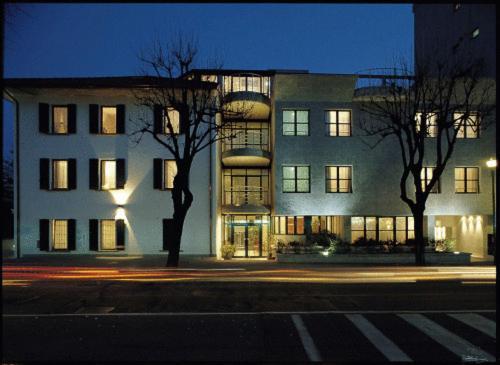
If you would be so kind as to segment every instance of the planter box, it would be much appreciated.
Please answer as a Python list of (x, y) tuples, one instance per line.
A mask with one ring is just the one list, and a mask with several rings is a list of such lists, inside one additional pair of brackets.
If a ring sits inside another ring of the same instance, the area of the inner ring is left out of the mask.
[[(321, 263), (344, 264), (398, 264), (413, 265), (415, 262), (415, 257), (413, 253), (359, 253), (337, 254), (329, 256), (325, 256), (321, 254), (294, 254), (278, 253), (275, 260), (279, 262), (302, 263)], [(462, 252), (458, 253), (441, 253), (429, 252), (425, 254), (426, 264), (435, 265), (469, 265), (471, 254)]]

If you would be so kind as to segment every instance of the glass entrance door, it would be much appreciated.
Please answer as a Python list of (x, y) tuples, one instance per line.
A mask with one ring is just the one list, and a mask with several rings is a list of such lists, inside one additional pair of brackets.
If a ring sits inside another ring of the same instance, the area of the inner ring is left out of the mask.
[(233, 242), (232, 242), (235, 247), (235, 251), (234, 256), (243, 257), (247, 256), (246, 255), (246, 240), (247, 242), (246, 233), (246, 229), (245, 225), (234, 225), (233, 228), (232, 232)]
[(227, 243), (235, 246), (235, 257), (261, 257), (267, 255), (267, 251), (269, 228), (269, 217), (267, 216), (239, 215), (225, 215), (225, 239)]

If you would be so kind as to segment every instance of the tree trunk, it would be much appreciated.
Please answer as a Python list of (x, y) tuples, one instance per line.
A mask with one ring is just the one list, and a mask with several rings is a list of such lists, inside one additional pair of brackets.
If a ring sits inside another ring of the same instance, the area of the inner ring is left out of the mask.
[(425, 251), (424, 232), (424, 210), (417, 207), (415, 207), (412, 211), (414, 219), (415, 246), (415, 263), (417, 266), (421, 266), (425, 265), (425, 254), (424, 256)]
[[(174, 218), (173, 224), (174, 228), (172, 233), (173, 235), (169, 249), (167, 261), (167, 267), (178, 267), (179, 263), (179, 259), (180, 247), (184, 221), (184, 217), (182, 220)], [(175, 212), (174, 215), (175, 217)]]

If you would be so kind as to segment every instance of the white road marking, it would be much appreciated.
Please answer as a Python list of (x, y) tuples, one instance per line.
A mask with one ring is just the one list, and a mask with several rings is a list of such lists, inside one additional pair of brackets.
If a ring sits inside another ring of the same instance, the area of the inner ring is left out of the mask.
[(291, 317), (300, 337), (302, 344), (310, 361), (322, 361), (319, 352), (316, 347), (313, 340), (310, 335), (301, 317), (294, 313)]
[(398, 362), (412, 362), (413, 360), (393, 342), (388, 338), (361, 314), (346, 314), (345, 316), (353, 323), (374, 346), (391, 362), (397, 361)]
[(496, 324), (495, 322), (484, 317), (478, 314), (472, 313), (451, 313), (447, 315), (459, 321), (495, 339), (496, 339)]
[(470, 343), (466, 340), (449, 331), (433, 321), (420, 314), (399, 314), (399, 316), (414, 326), (440, 344), (460, 357), (463, 362), (495, 362), (495, 357)]
[[(331, 310), (333, 311), (273, 311), (251, 312), (159, 312), (155, 313), (147, 312), (129, 312), (93, 313), (97, 316), (217, 316), (240, 315), (264, 315), (268, 314), (275, 315), (291, 315), (295, 314), (302, 315), (327, 314), (379, 314), (430, 313), (466, 313), (470, 312), (481, 313), (496, 313), (496, 310), (401, 310), (399, 311), (389, 310), (353, 311)], [(63, 313), (35, 314), (2, 314), (2, 317), (6, 318), (41, 317), (55, 317), (78, 316), (89, 316), (89, 314)]]

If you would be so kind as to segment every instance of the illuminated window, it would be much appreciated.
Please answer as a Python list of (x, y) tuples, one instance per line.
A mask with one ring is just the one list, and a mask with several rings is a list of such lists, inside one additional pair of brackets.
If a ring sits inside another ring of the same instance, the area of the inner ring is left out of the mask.
[(53, 160), (53, 176), (52, 181), (53, 185), (53, 189), (68, 189), (68, 160)]
[(394, 226), (393, 217), (380, 217), (378, 219), (379, 235), (378, 239), (381, 241), (394, 240)]
[(104, 134), (116, 134), (117, 132), (117, 108), (115, 107), (104, 107), (104, 105), (101, 109), (102, 115), (102, 123), (101, 127), (102, 129), (101, 133)]
[(283, 166), (283, 192), (292, 192), (305, 193), (310, 192), (310, 181), (309, 166)]
[(217, 75), (201, 75), (201, 81), (208, 82), (217, 82)]
[(100, 228), (101, 236), (101, 250), (114, 250), (117, 248), (116, 243), (116, 225), (115, 220), (100, 220), (101, 230)]
[(326, 132), (328, 136), (351, 136), (351, 111), (345, 110), (329, 110), (331, 111), (326, 111), (325, 116), (326, 128), (327, 128)]
[(68, 107), (64, 106), (54, 106), (53, 109), (53, 133), (56, 134), (67, 134), (68, 132)]
[(469, 116), (467, 120), (465, 120), (465, 113), (454, 113), (454, 124), (456, 129), (458, 129), (457, 138), (479, 138), (479, 117), (477, 113), (469, 113)]
[(354, 242), (358, 239), (363, 237), (365, 236), (364, 229), (364, 217), (351, 217), (351, 241)]
[(351, 239), (353, 243), (360, 238), (370, 239), (382, 241), (395, 240), (401, 243), (405, 243), (409, 239), (414, 239), (414, 228), (413, 217), (351, 217)]
[(169, 121), (171, 125), (173, 130), (174, 134), (179, 134), (180, 130), (180, 116), (179, 111), (178, 111), (173, 108), (167, 108), (167, 112), (164, 116), (164, 133), (166, 134), (170, 134), (170, 131), (168, 127), (168, 126)]
[(326, 192), (331, 193), (335, 192), (346, 193), (352, 193), (352, 166), (326, 166)]
[(174, 183), (174, 179), (177, 173), (177, 168), (176, 161), (174, 160), (164, 160), (164, 189), (173, 189)]
[[(430, 182), (433, 176), (433, 173), (435, 169), (435, 167), (423, 167), (421, 171), (421, 181), (422, 191), (425, 191), (426, 187)], [(438, 179), (431, 190), (430, 193), (439, 193), (440, 191), (440, 180)]]
[(415, 118), (416, 126), (416, 130), (419, 131), (424, 122), (424, 118), (425, 116), (426, 132), (426, 136), (429, 137), (437, 137), (438, 133), (437, 118), (437, 114), (433, 113), (429, 113), (425, 114), (426, 113), (417, 112)]
[(68, 220), (54, 220), (52, 227), (53, 233), (52, 231), (53, 249), (56, 250), (64, 250), (68, 249)]
[(479, 193), (479, 167), (456, 167), (455, 170), (455, 193)]
[(116, 189), (116, 172), (117, 168), (116, 161), (112, 160), (102, 160), (101, 163), (101, 189), (104, 190)]
[(414, 239), (414, 230), (413, 217), (409, 216), (407, 217), (395, 217), (396, 237), (396, 241), (401, 243), (405, 243), (409, 239)]
[(275, 216), (273, 222), (273, 230), (274, 234), (289, 235), (301, 235), (305, 233), (304, 222), (304, 216)]
[(477, 28), (473, 30), (471, 35), (473, 39), (478, 37), (480, 33), (480, 32), (479, 28)]
[(283, 110), (283, 136), (309, 136), (309, 110)]

